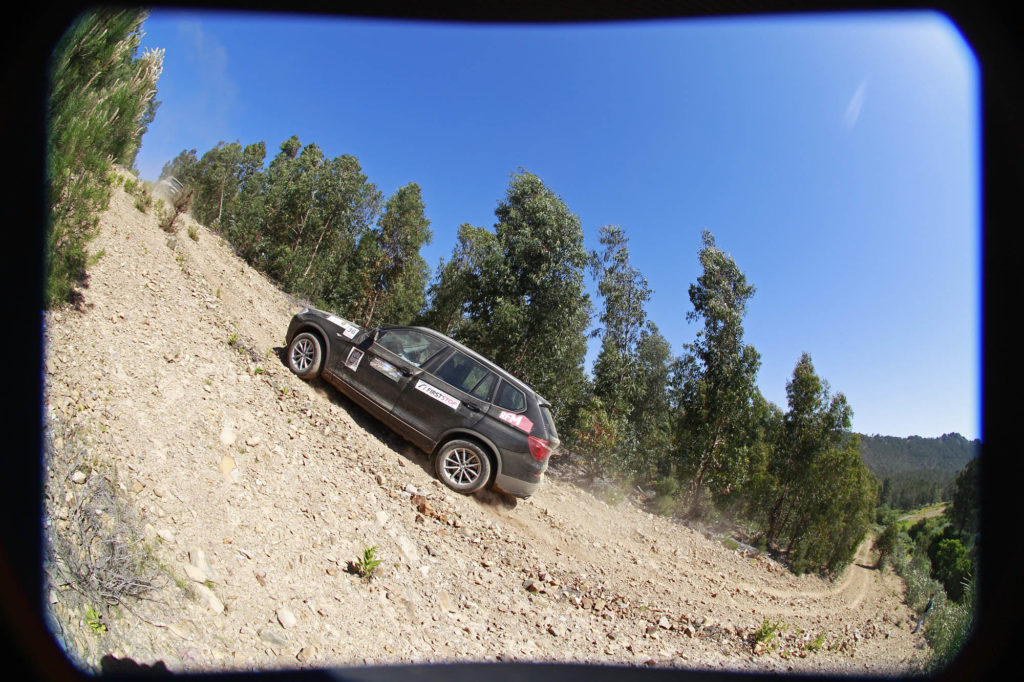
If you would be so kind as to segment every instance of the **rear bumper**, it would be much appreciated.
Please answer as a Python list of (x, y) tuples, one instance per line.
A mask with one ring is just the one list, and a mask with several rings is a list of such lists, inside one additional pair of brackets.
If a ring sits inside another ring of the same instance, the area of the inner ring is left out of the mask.
[(525, 498), (530, 496), (536, 491), (543, 479), (543, 474), (539, 475), (532, 481), (526, 481), (503, 474), (497, 474), (494, 483), (494, 488), (499, 491), (516, 497)]

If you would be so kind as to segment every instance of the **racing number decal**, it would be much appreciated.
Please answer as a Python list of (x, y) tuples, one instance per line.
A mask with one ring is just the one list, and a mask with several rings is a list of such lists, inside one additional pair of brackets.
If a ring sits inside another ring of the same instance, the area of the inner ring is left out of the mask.
[(350, 352), (344, 364), (348, 368), (353, 371), (356, 371), (363, 356), (363, 352), (353, 347)]

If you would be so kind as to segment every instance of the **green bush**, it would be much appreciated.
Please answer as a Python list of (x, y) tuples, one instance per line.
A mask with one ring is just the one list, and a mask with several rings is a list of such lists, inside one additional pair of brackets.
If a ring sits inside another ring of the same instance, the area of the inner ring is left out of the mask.
[(46, 244), (47, 279), (45, 293), (47, 307), (75, 299), (77, 287), (85, 280), (87, 261), (86, 243), (95, 235), (99, 213), (107, 207), (114, 178), (111, 172), (111, 161), (127, 166), (133, 165), (142, 135), (155, 113), (157, 103), (153, 98), (162, 67), (163, 53), (155, 50), (136, 58), (145, 10), (101, 9), (83, 14), (60, 39), (54, 52), (51, 95), (48, 108), (47, 189), (50, 208)]

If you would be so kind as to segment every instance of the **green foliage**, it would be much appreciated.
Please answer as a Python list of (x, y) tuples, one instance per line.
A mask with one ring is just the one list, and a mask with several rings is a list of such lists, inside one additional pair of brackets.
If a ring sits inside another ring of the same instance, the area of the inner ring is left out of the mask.
[(943, 500), (952, 500), (954, 476), (970, 461), (977, 458), (980, 450), (980, 440), (969, 441), (956, 432), (936, 438), (924, 438), (917, 436), (902, 438), (887, 436), (861, 436), (861, 450), (864, 461), (871, 471), (884, 482), (879, 501), (895, 509), (913, 509)]
[(699, 515), (707, 493), (712, 497), (725, 495), (744, 485), (748, 479), (747, 452), (751, 440), (746, 418), (756, 394), (756, 377), (761, 358), (753, 346), (743, 344), (743, 320), (747, 302), (755, 291), (731, 257), (717, 247), (713, 235), (705, 229), (699, 257), (703, 271), (696, 283), (690, 286), (689, 295), (693, 310), (687, 314), (688, 321), (703, 320), (703, 325), (694, 343), (685, 345), (686, 353), (675, 367), (675, 399), (679, 407), (675, 432), (677, 461), (680, 473), (692, 480), (690, 515)]
[(972, 573), (972, 562), (966, 549), (958, 539), (937, 537), (929, 548), (929, 558), (931, 562), (931, 573), (933, 577), (941, 582), (948, 597), (955, 601), (961, 601), (964, 594), (964, 585)]
[(102, 634), (107, 631), (107, 627), (102, 621), (102, 616), (98, 614), (92, 605), (87, 605), (84, 610), (87, 624), (94, 633), (98, 634)]
[(393, 324), (406, 324), (412, 321), (425, 305), (425, 289), (428, 279), (428, 267), (420, 254), (420, 249), (432, 239), (419, 185), (410, 183), (397, 191), (388, 201), (376, 229), (364, 235), (359, 243), (353, 280), (361, 293), (359, 313), (353, 317), (364, 326), (371, 326), (374, 318)]
[(47, 187), (50, 209), (46, 245), (47, 278), (45, 296), (47, 307), (72, 300), (86, 276), (87, 242), (95, 234), (99, 213), (108, 206), (112, 163), (132, 166), (143, 134), (156, 112), (155, 89), (162, 67), (163, 51), (149, 51), (136, 59), (141, 25), (148, 13), (141, 10), (100, 9), (83, 14), (62, 37), (55, 50), (52, 65), (51, 92), (47, 114), (49, 129), (47, 148)]
[(187, 212), (191, 205), (194, 195), (192, 188), (189, 186), (184, 186), (181, 190), (175, 194), (171, 201), (171, 210), (161, 219), (160, 224), (161, 228), (166, 232), (173, 233), (177, 231), (176, 222), (179, 216)]
[(879, 553), (880, 560), (891, 555), (896, 551), (899, 538), (899, 527), (897, 523), (893, 522), (886, 526), (885, 530), (881, 533), (875, 541), (874, 546), (875, 550)]
[(755, 645), (760, 643), (767, 648), (770, 648), (773, 640), (783, 627), (780, 621), (771, 622), (766, 617), (760, 626), (753, 634), (752, 640)]
[(768, 545), (784, 543), (792, 567), (797, 571), (838, 571), (849, 563), (869, 527), (877, 496), (876, 485), (860, 456), (858, 438), (846, 436), (852, 412), (841, 393), (832, 395), (826, 382), (817, 377), (809, 354), (804, 354), (796, 365), (792, 379), (787, 385), (788, 410), (774, 433), (774, 442), (766, 468), (760, 471), (757, 484), (761, 530)]
[(646, 322), (645, 304), (650, 299), (651, 291), (641, 273), (631, 266), (627, 239), (624, 229), (616, 225), (607, 225), (600, 228), (600, 243), (605, 247), (603, 251), (591, 253), (592, 270), (598, 282), (598, 291), (605, 304), (599, 318), (604, 327), (602, 337), (602, 347), (594, 366), (594, 392), (610, 409), (628, 418), (636, 401), (637, 386), (636, 381), (637, 348)]
[(969, 461), (962, 471), (958, 474), (954, 482), (954, 489), (952, 503), (947, 512), (947, 518), (962, 537), (972, 537), (979, 531), (979, 522), (981, 490), (980, 483), (980, 460), (976, 458)]
[(977, 605), (976, 580), (972, 578), (962, 586), (962, 600), (955, 602), (937, 599), (928, 618), (925, 637), (933, 651), (932, 666), (934, 670), (939, 671), (947, 667), (954, 660), (968, 640), (973, 629)]
[(821, 632), (812, 640), (807, 642), (804, 647), (805, 651), (814, 652), (820, 650), (825, 640), (825, 632)]
[(361, 557), (354, 562), (354, 568), (356, 573), (365, 580), (371, 579), (381, 562), (376, 556), (376, 546), (371, 546), (364, 549)]
[(566, 204), (535, 175), (524, 171), (513, 174), (504, 200), (497, 206), (495, 232), (464, 225), (459, 232), (459, 241), (448, 264), (442, 263), (432, 289), (432, 301), (423, 317), (529, 383), (552, 402), (556, 415), (582, 396), (585, 383), (583, 368), (586, 346), (584, 333), (589, 322), (590, 303), (582, 282), (588, 260), (579, 218), (570, 212)]
[(192, 210), (197, 220), (219, 230), (241, 256), (280, 284), (284, 290), (311, 301), (313, 305), (340, 312), (368, 326), (377, 321), (399, 324), (411, 322), (424, 306), (429, 269), (418, 251), (432, 239), (419, 186), (412, 182), (401, 188), (387, 201), (381, 214), (381, 192), (363, 175), (357, 158), (346, 155), (327, 159), (316, 144), (302, 145), (295, 135), (282, 143), (279, 152), (265, 169), (266, 144), (220, 143), (197, 159), (196, 150), (185, 150), (163, 167), (162, 177), (172, 176), (196, 190)]

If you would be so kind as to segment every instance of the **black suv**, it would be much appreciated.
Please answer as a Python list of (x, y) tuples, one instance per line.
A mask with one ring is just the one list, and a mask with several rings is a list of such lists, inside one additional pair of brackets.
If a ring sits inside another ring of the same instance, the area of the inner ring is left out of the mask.
[(306, 308), (292, 318), (286, 336), (287, 364), (294, 373), (305, 379), (321, 376), (406, 439), (434, 458), (434, 469), (440, 480), (453, 490), (469, 495), (488, 485), (508, 494), (526, 498), (538, 488), (551, 455), (560, 444), (548, 403), (525, 384), (480, 355), (444, 335), (424, 327), (390, 326), (365, 329), (330, 313)]

